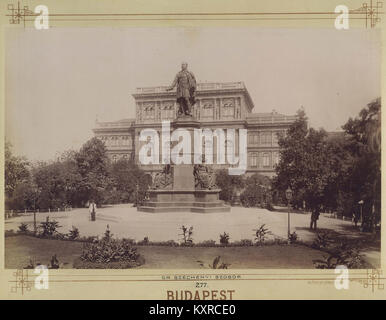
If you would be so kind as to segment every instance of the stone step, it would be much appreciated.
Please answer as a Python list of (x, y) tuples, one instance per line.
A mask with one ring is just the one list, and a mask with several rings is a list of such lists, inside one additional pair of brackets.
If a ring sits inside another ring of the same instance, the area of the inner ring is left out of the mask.
[(201, 202), (197, 201), (193, 202), (163, 202), (149, 201), (145, 203), (146, 208), (147, 207), (221, 207), (224, 205), (223, 201), (207, 202)]
[(142, 206), (137, 208), (138, 211), (145, 212), (153, 213), (174, 212), (185, 212), (206, 213), (225, 212), (229, 212), (232, 208), (228, 206), (208, 207), (180, 207), (176, 206), (170, 207), (158, 207)]

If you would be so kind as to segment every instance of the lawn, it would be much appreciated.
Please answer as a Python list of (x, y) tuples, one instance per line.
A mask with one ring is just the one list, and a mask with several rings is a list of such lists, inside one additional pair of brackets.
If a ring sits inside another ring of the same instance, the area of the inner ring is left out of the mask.
[[(235, 269), (252, 268), (256, 269), (261, 268), (313, 268), (312, 259), (320, 259), (324, 254), (320, 251), (311, 249), (301, 245), (270, 245), (259, 247), (179, 247), (157, 246), (138, 246), (138, 251), (145, 259), (145, 264), (138, 268), (157, 269), (192, 269), (209, 268), (208, 266), (216, 256), (221, 256), (221, 261), (230, 264), (229, 269)], [(79, 257), (82, 251), (82, 243), (78, 242), (42, 239), (27, 236), (20, 235), (5, 237), (5, 268), (22, 268), (27, 266), (32, 258), (35, 263), (47, 264), (55, 253), (62, 268), (72, 268), (74, 260)]]
[[(287, 236), (287, 213), (278, 211), (274, 212), (259, 208), (232, 208), (231, 212), (206, 214), (179, 212), (156, 214), (139, 212), (130, 205), (116, 205), (102, 208), (98, 210), (96, 221), (90, 221), (88, 209), (76, 209), (66, 212), (38, 213), (37, 218), (38, 225), (48, 217), (60, 223), (59, 233), (68, 233), (72, 226), (79, 228), (80, 236), (97, 236), (102, 237), (108, 225), (115, 238), (128, 238), (140, 241), (147, 237), (153, 242), (163, 242), (171, 240), (181, 243), (181, 226), (193, 227), (193, 243), (213, 240), (219, 243), (219, 235), (225, 232), (229, 233), (231, 243), (244, 239), (255, 241), (254, 229), (264, 224), (270, 231), (267, 240), (279, 239), (285, 240)], [(218, 255), (231, 264), (230, 268), (313, 268), (312, 260), (320, 258), (322, 253), (303, 246), (273, 246), (253, 247), (204, 248), (200, 247), (188, 248), (152, 246), (147, 247), (143, 246), (137, 248), (147, 261), (141, 268), (200, 268), (198, 261), (202, 261), (205, 267)], [(48, 263), (52, 255), (57, 254), (60, 262), (67, 263), (62, 267), (71, 268), (74, 260), (82, 252), (82, 244), (17, 236), (6, 238), (6, 267), (10, 268), (28, 266), (30, 257), (35, 257), (35, 262)], [(345, 239), (361, 250), (365, 260), (375, 268), (380, 267), (380, 238), (374, 240), (373, 235), (361, 232), (353, 226), (351, 222), (332, 218), (321, 215), (318, 224), (318, 231), (329, 232), (335, 240)], [(318, 233), (309, 230), (310, 214), (291, 213), (291, 232), (296, 232), (301, 242), (311, 244)], [(33, 229), (33, 215), (26, 215), (5, 220), (4, 229), (17, 231), (22, 222), (28, 224), (29, 231)]]

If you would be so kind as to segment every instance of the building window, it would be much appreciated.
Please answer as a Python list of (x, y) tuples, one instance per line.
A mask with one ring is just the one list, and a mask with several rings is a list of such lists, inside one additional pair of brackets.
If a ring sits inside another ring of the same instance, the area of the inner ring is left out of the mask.
[(270, 157), (269, 153), (263, 153), (263, 167), (269, 167), (270, 165)]
[(262, 132), (261, 135), (261, 144), (264, 145), (271, 145), (272, 141), (272, 136), (271, 132)]
[(253, 144), (258, 145), (259, 143), (259, 134), (257, 133), (255, 133), (253, 137), (254, 139), (253, 140)]
[(154, 106), (152, 105), (148, 105), (144, 107), (143, 111), (143, 115), (145, 120), (154, 119)]
[(251, 167), (257, 167), (258, 165), (258, 159), (257, 154), (253, 153), (251, 156)]
[(161, 119), (165, 120), (169, 119), (170, 120), (174, 119), (174, 113), (175, 113), (173, 105), (166, 105), (168, 106), (164, 106), (161, 110)]
[(208, 107), (204, 108), (204, 111), (203, 116), (206, 118), (213, 118), (213, 108), (211, 107)]
[(123, 139), (122, 143), (125, 145), (129, 145), (130, 141), (130, 140), (129, 136), (124, 136), (122, 137)]
[(226, 102), (225, 104), (224, 102), (223, 109), (223, 116), (226, 117), (234, 117), (235, 112), (233, 103), (231, 102)]
[(278, 141), (280, 133), (278, 130), (277, 132), (273, 132), (272, 137), (272, 144), (274, 145), (278, 145)]
[(273, 155), (273, 165), (275, 165), (275, 166), (279, 164), (280, 157), (279, 156), (279, 152), (274, 152)]
[(257, 132), (252, 132), (250, 135), (250, 141), (249, 139), (250, 144), (257, 145), (259, 144), (259, 136)]
[(202, 112), (202, 117), (204, 118), (208, 118), (213, 119), (214, 117), (214, 111), (213, 104), (210, 102), (205, 102), (203, 103)]

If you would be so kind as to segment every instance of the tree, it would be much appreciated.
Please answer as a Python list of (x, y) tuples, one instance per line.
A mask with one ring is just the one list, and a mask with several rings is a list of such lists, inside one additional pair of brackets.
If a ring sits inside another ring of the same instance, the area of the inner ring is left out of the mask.
[(283, 193), (289, 186), (294, 192), (292, 203), (295, 207), (303, 207), (303, 200), (311, 210), (315, 210), (321, 206), (325, 197), (325, 193), (328, 185), (334, 175), (327, 140), (327, 133), (323, 130), (307, 129), (307, 119), (304, 111), (300, 110), (296, 121), (292, 124), (287, 132), (286, 136), (279, 136), (280, 156), (280, 160), (276, 170), (277, 176), (275, 180), (275, 187)]
[(5, 175), (4, 174), (5, 182), (5, 207), (8, 209), (24, 209), (28, 202), (28, 193), (26, 193), (26, 196), (23, 196), (21, 190), (27, 190), (30, 182), (29, 164), (27, 160), (23, 157), (17, 157), (12, 154), (11, 145), (7, 140), (5, 143), (5, 161), (4, 165)]
[(151, 182), (151, 177), (138, 167), (132, 160), (121, 159), (116, 162), (109, 165), (109, 174), (111, 178), (111, 184), (104, 200), (111, 203), (132, 202), (137, 203), (137, 192), (139, 197), (138, 202), (142, 202)]
[(272, 208), (271, 180), (269, 178), (263, 175), (257, 173), (245, 179), (245, 187), (240, 197), (243, 206), (250, 207), (255, 207), (259, 205), (262, 207)]
[[(368, 104), (366, 108), (362, 109), (358, 116), (354, 119), (350, 118), (343, 127), (348, 137), (348, 148), (353, 160), (346, 178), (344, 182), (348, 187), (345, 193), (351, 194), (354, 201), (353, 206), (358, 206), (357, 201), (364, 200), (363, 209), (363, 213), (364, 221), (363, 226), (365, 230), (371, 231), (376, 223), (380, 221), (381, 209), (381, 99), (378, 98)], [(341, 206), (348, 206), (346, 198), (342, 196)]]
[(108, 159), (104, 143), (100, 139), (93, 137), (84, 144), (80, 150), (75, 156), (75, 159), (80, 177), (80, 179), (77, 192), (79, 193), (79, 200), (83, 205), (92, 198), (94, 199), (96, 203), (102, 203), (103, 193), (105, 189), (110, 183), (108, 173)]
[(351, 194), (351, 187), (348, 178), (350, 175), (350, 169), (354, 162), (354, 158), (349, 151), (349, 141), (346, 133), (342, 131), (342, 133), (331, 135), (327, 137), (328, 148), (329, 148), (328, 152), (331, 171), (331, 175), (325, 190), (323, 203), (325, 208), (331, 212), (337, 210), (339, 214), (352, 217), (351, 216), (353, 212), (351, 205), (347, 206), (348, 202), (343, 207), (341, 202), (343, 198), (352, 200), (349, 201), (354, 201)]
[(8, 201), (8, 206), (11, 208), (16, 210), (33, 209), (35, 208), (36, 194), (34, 187), (30, 180), (26, 180), (17, 184), (11, 198)]
[(28, 179), (29, 177), (28, 165), (29, 165), (28, 161), (22, 157), (18, 157), (13, 155), (11, 149), (11, 145), (7, 140), (5, 143), (5, 164), (4, 168), (5, 172), (5, 195), (9, 198), (11, 198), (14, 191), (17, 185), (18, 184)]
[(39, 163), (32, 169), (34, 183), (39, 190), (39, 196), (37, 202), (37, 207), (45, 209), (50, 208), (54, 208), (68, 206), (74, 206), (83, 204), (81, 195), (78, 191), (81, 186), (82, 177), (78, 171), (77, 163), (75, 161), (75, 153), (71, 156), (68, 155), (50, 163)]
[(244, 181), (242, 176), (236, 175), (230, 175), (228, 174), (228, 170), (222, 169), (223, 170), (218, 170), (216, 173), (216, 182), (217, 186), (221, 189), (219, 196), (220, 199), (226, 201), (232, 201), (233, 196), (235, 192), (235, 189), (239, 189), (243, 188), (244, 184)]

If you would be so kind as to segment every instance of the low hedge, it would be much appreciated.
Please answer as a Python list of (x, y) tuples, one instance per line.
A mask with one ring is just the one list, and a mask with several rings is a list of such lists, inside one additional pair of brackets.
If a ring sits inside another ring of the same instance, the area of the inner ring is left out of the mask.
[(92, 262), (83, 260), (80, 258), (78, 258), (74, 261), (73, 266), (76, 269), (126, 269), (135, 268), (145, 263), (145, 259), (141, 256), (136, 260), (138, 261), (119, 261), (106, 263)]

